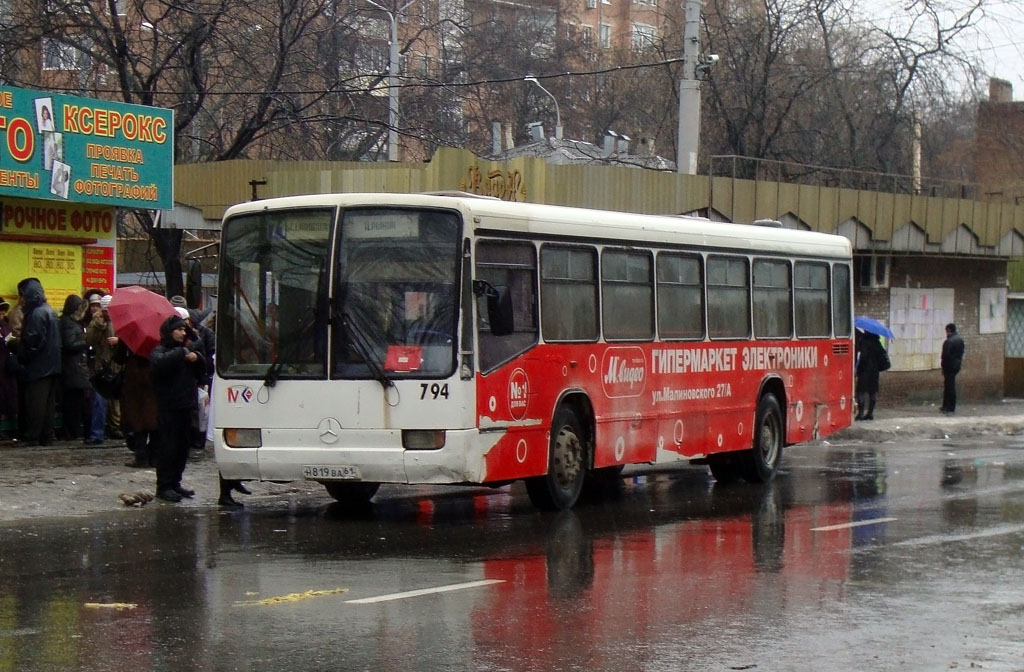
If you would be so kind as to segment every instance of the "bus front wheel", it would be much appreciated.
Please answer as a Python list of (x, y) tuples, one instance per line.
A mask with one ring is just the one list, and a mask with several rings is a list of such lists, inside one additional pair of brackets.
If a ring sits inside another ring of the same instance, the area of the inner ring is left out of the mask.
[(784, 438), (782, 412), (778, 401), (774, 394), (766, 393), (759, 400), (755, 418), (753, 446), (746, 456), (743, 473), (745, 480), (752, 483), (765, 483), (771, 481), (775, 475), (781, 460)]
[(380, 483), (341, 481), (322, 482), (330, 496), (340, 503), (350, 505), (357, 505), (366, 504), (376, 493), (380, 487)]
[(545, 475), (526, 479), (526, 489), (532, 503), (538, 508), (544, 510), (565, 510), (571, 508), (579, 498), (583, 486), (586, 469), (586, 460), (582, 428), (576, 415), (569, 407), (562, 407), (556, 414), (551, 429), (551, 435), (548, 470)]

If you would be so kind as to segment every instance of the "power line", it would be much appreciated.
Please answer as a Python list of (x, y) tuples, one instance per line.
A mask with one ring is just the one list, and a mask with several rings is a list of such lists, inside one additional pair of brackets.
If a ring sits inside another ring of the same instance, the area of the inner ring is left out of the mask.
[[(205, 92), (206, 95), (229, 96), (274, 95), (325, 95), (335, 93), (349, 93), (372, 90), (377, 91), (391, 89), (386, 83), (382, 82), (371, 89), (362, 87), (344, 88), (279, 90), (269, 91), (262, 90), (226, 91), (211, 89)], [(615, 66), (600, 69), (580, 71), (570, 71), (545, 75), (535, 75), (538, 80), (552, 80), (565, 78), (594, 76), (643, 69), (661, 67), (683, 61), (682, 57), (664, 59), (659, 61)], [(522, 82), (525, 75), (518, 75), (503, 78), (483, 79), (460, 83), (431, 82), (403, 77), (409, 81), (399, 86), (402, 88), (443, 88), (447, 89), (466, 88), (497, 84), (516, 83)], [(100, 94), (123, 94), (126, 89), (47, 86), (47, 90), (66, 93), (76, 93), (84, 91)], [(160, 96), (194, 94), (194, 90), (184, 92), (164, 89), (149, 91), (128, 89), (128, 92), (134, 95)], [(355, 75), (353, 79), (363, 78), (368, 75)]]

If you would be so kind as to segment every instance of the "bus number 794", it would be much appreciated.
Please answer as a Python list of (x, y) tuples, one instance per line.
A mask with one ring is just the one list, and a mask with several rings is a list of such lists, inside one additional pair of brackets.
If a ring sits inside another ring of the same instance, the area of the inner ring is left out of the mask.
[(449, 387), (447, 383), (443, 384), (433, 383), (434, 384), (421, 383), (421, 394), (420, 398), (421, 400), (430, 398), (436, 400), (440, 398), (448, 399), (449, 395)]

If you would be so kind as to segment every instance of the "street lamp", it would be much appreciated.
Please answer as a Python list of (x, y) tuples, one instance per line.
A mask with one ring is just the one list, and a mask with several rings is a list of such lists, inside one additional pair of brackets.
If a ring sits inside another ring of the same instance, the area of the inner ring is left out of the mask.
[(528, 75), (523, 80), (534, 84), (550, 97), (554, 103), (555, 107), (556, 115), (555, 138), (560, 139), (562, 138), (562, 127), (558, 103), (554, 95), (544, 87), (540, 83), (536, 77), (532, 75)]
[(398, 160), (397, 129), (399, 109), (398, 90), (398, 78), (399, 60), (397, 15), (416, 1), (410, 0), (396, 10), (392, 11), (372, 0), (365, 0), (370, 4), (386, 13), (390, 20), (389, 61), (389, 74), (388, 78), (389, 102), (388, 160), (393, 162)]

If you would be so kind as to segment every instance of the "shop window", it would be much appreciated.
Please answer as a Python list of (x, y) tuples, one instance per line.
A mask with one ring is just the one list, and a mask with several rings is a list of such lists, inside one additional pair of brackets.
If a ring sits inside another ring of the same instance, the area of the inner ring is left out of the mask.
[(856, 274), (858, 286), (862, 288), (889, 288), (890, 256), (870, 256), (860, 256), (856, 258)]

